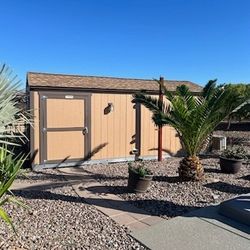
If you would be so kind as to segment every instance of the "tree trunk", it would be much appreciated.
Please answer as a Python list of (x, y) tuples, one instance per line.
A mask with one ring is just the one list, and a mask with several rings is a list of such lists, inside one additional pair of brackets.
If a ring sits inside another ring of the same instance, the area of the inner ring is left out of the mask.
[(203, 179), (204, 174), (204, 170), (200, 160), (199, 157), (195, 156), (187, 156), (189, 157), (185, 157), (181, 162), (180, 160), (179, 170), (178, 168), (179, 175), (182, 180), (189, 181), (199, 181)]
[(226, 130), (229, 130), (231, 125), (232, 118), (230, 117), (229, 116), (228, 123)]

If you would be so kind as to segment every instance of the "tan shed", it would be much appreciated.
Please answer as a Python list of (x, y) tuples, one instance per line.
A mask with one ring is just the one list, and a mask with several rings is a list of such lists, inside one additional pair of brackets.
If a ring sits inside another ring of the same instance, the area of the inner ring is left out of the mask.
[[(30, 72), (27, 76), (27, 88), (30, 98), (30, 108), (33, 113), (34, 119), (34, 125), (31, 129), (31, 153), (37, 152), (35, 157), (33, 166), (46, 167), (52, 167), (56, 164), (67, 165), (78, 162), (101, 162), (105, 161), (109, 162), (135, 160), (135, 156), (147, 159), (155, 159), (157, 155), (157, 128), (153, 123), (151, 119), (151, 114), (147, 109), (140, 105), (136, 105), (132, 103), (132, 94), (138, 91), (143, 90), (151, 95), (158, 95), (158, 84), (153, 80), (85, 76), (39, 73)], [(165, 157), (178, 154), (181, 150), (181, 145), (175, 130), (171, 127), (165, 126), (163, 129), (163, 149)], [(201, 87), (191, 82), (185, 81), (165, 81), (164, 84), (171, 91), (175, 91), (176, 87), (183, 84), (187, 85), (193, 92), (199, 92)]]

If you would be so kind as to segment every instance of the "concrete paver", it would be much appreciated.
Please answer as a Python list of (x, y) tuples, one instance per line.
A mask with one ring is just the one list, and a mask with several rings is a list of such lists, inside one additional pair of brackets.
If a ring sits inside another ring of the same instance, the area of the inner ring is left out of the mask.
[(114, 208), (115, 209), (111, 208), (104, 207), (102, 206), (94, 205), (97, 209), (106, 215), (112, 218), (112, 217), (120, 215), (126, 213), (122, 211), (121, 213), (121, 211)]
[(219, 207), (219, 205), (213, 205), (215, 206), (210, 206), (200, 209), (194, 211), (187, 214), (185, 215), (191, 217), (196, 217), (207, 222), (216, 226), (232, 232), (233, 233), (240, 235), (250, 240), (250, 227), (248, 227), (231, 219), (221, 215), (218, 213)]
[(130, 224), (133, 223), (138, 222), (136, 221), (139, 221), (134, 218), (128, 213), (125, 213), (125, 212), (118, 215), (110, 217), (117, 222), (117, 223), (121, 225), (125, 225), (125, 226)]
[[(250, 249), (250, 240), (246, 233), (224, 224), (222, 221), (215, 223), (216, 219), (212, 218), (215, 211), (214, 207), (197, 210), (197, 215), (195, 211), (187, 216), (182, 216), (161, 222), (141, 230), (135, 231), (131, 233), (134, 238), (152, 250), (174, 249), (172, 250), (212, 250), (216, 249), (235, 250), (246, 250)], [(206, 215), (205, 220), (201, 215)], [(211, 216), (211, 219), (207, 218)]]
[(142, 219), (139, 221), (150, 226), (154, 225), (161, 222), (165, 221), (165, 220), (157, 216), (149, 216), (147, 217)]
[(132, 231), (142, 230), (148, 228), (149, 225), (146, 224), (140, 221), (136, 221), (134, 222), (133, 222), (129, 224), (125, 225)]

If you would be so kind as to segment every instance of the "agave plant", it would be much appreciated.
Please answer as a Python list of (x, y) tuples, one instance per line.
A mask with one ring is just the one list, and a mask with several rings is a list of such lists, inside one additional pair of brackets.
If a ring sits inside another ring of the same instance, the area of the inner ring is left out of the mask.
[(225, 88), (225, 86), (216, 86), (216, 80), (210, 80), (199, 95), (194, 95), (186, 85), (178, 86), (174, 94), (168, 91), (164, 85), (163, 87), (163, 92), (167, 100), (162, 102), (156, 98), (146, 95), (142, 92), (135, 94), (133, 102), (140, 103), (153, 112), (152, 119), (157, 126), (169, 125), (176, 129), (183, 147), (185, 149), (187, 156), (180, 162), (179, 169), (179, 176), (185, 180), (200, 180), (203, 178), (204, 172), (201, 162), (198, 156), (205, 142), (219, 123), (224, 119), (237, 107), (245, 101), (243, 97), (236, 94), (229, 88)]
[[(13, 202), (20, 205), (22, 204), (11, 195), (6, 196), (22, 165), (26, 157), (22, 156), (16, 158), (11, 152), (13, 149), (13, 145), (15, 146), (20, 145), (21, 141), (20, 140), (25, 136), (22, 131), (17, 131), (13, 132), (13, 127), (20, 124), (30, 124), (29, 118), (25, 114), (18, 104), (16, 100), (16, 96), (18, 92), (19, 84), (20, 82), (18, 81), (16, 76), (13, 76), (13, 72), (5, 65), (0, 66), (0, 217), (14, 228), (12, 223), (8, 215), (4, 210), (2, 206), (8, 202)], [(10, 150), (10, 144), (12, 148)]]
[(25, 157), (24, 156), (20, 156), (14, 157), (8, 150), (6, 146), (2, 146), (4, 147), (0, 147), (0, 217), (15, 230), (15, 229), (11, 220), (9, 216), (5, 210), (3, 209), (3, 205), (6, 203), (14, 203), (20, 206), (22, 206), (26, 207), (23, 203), (19, 201), (9, 192), (9, 195), (7, 195), (8, 191), (19, 172), (21, 167), (22, 166), (25, 159)]
[(0, 144), (18, 144), (17, 141), (26, 136), (24, 134), (22, 131), (16, 131), (19, 133), (14, 133), (12, 129), (15, 125), (18, 129), (17, 125), (22, 124), (29, 124), (28, 113), (24, 112), (18, 105), (17, 100), (16, 102), (16, 97), (18, 93), (18, 89), (20, 86), (20, 82), (17, 78), (17, 76), (14, 76), (12, 70), (5, 65), (0, 66)]

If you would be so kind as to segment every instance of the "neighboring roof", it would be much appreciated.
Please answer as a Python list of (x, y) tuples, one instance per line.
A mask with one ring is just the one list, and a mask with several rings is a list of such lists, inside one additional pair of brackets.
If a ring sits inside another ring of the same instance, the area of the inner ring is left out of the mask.
[[(29, 72), (27, 75), (27, 82), (30, 87), (37, 88), (41, 87), (56, 88), (74, 88), (79, 89), (98, 90), (135, 91), (139, 90), (154, 91), (158, 91), (158, 85), (155, 80), (137, 79), (123, 78), (107, 77), (87, 76), (71, 75), (57, 74), (41, 73)], [(201, 92), (202, 87), (196, 84), (189, 81), (185, 81), (165, 80), (164, 82), (167, 89), (171, 91), (175, 91), (176, 87), (184, 84), (189, 87), (192, 92)]]

